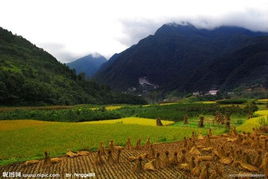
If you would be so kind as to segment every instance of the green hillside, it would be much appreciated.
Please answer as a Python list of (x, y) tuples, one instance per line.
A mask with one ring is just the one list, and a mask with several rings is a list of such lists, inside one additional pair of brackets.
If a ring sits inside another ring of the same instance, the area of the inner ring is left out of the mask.
[(51, 55), (42, 49), (37, 47), (22, 37), (20, 36), (14, 35), (10, 32), (0, 27), (0, 105), (33, 105), (56, 104), (71, 104), (92, 103), (96, 104), (111, 103), (145, 103), (142, 99), (136, 97), (119, 94), (112, 92), (108, 87), (100, 85), (93, 81), (86, 81), (84, 75), (76, 75), (74, 71), (69, 69), (66, 65), (60, 63)]

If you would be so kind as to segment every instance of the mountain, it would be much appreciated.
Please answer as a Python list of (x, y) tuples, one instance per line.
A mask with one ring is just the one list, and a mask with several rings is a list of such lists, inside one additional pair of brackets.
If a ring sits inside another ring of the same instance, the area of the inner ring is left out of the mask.
[(60, 63), (51, 55), (42, 49), (37, 47), (22, 37), (20, 36), (14, 35), (10, 32), (0, 27), (0, 105), (34, 105), (57, 104), (73, 104), (92, 103), (96, 104), (113, 103), (144, 103), (143, 99), (136, 97), (111, 91), (107, 86), (100, 85), (93, 81), (86, 80), (84, 74), (77, 75), (65, 65)]
[(91, 55), (91, 54), (84, 57), (78, 59), (72, 62), (68, 63), (67, 62), (67, 66), (71, 68), (71, 69), (75, 69), (77, 74), (82, 73), (86, 73), (84, 74), (88, 77), (92, 77), (95, 74), (102, 64), (106, 62), (107, 61), (106, 58), (100, 55)]
[(194, 86), (197, 90), (198, 87), (204, 88), (207, 86), (211, 86), (210, 83), (221, 88), (231, 90), (240, 87), (246, 88), (251, 87), (268, 87), (268, 36), (263, 37), (258, 37), (251, 39), (249, 44), (242, 48), (230, 54), (225, 55), (208, 66), (208, 69), (204, 69), (202, 72), (197, 72), (196, 74), (200, 73), (204, 74), (202, 76)]
[(268, 86), (268, 75), (267, 62), (268, 62), (267, 39), (268, 33), (255, 32), (240, 27), (224, 26), (213, 29), (200, 29), (190, 24), (185, 25), (171, 24), (165, 24), (156, 31), (154, 35), (151, 35), (141, 40), (135, 45), (118, 54), (112, 63), (108, 61), (100, 69), (96, 74), (94, 78), (99, 82), (110, 85), (113, 89), (125, 90), (134, 88), (139, 88), (141, 85), (140, 81), (144, 78), (160, 90), (167, 91), (175, 90), (182, 92), (205, 91), (211, 89), (216, 89), (229, 90), (243, 86), (246, 87), (253, 85)]

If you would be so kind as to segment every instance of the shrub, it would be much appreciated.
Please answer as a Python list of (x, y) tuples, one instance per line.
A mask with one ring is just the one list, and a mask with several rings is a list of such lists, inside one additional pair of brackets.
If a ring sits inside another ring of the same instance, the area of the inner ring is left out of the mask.
[(216, 102), (219, 104), (243, 104), (247, 102), (247, 100), (245, 99), (226, 99), (224, 100), (220, 100)]

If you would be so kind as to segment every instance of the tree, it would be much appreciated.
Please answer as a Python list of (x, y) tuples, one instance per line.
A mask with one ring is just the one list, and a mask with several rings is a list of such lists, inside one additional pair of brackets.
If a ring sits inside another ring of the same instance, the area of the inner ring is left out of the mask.
[(8, 92), (6, 86), (4, 82), (0, 81), (0, 102), (2, 105), (5, 101), (7, 97)]
[(83, 72), (78, 75), (78, 80), (81, 81), (85, 81), (86, 80), (86, 76), (85, 73), (84, 74)]

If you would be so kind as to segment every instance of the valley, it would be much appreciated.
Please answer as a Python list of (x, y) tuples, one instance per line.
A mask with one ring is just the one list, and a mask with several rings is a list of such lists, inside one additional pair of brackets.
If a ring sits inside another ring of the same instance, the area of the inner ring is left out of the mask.
[[(168, 23), (163, 25), (152, 34), (108, 58), (93, 52), (80, 57), (69, 55), (68, 58), (74, 60), (66, 63), (61, 62), (49, 53), (26, 39), (0, 27), (0, 176), (30, 174), (24, 178), (38, 177), (40, 173), (56, 174), (58, 176), (43, 176), (47, 178), (78, 178), (91, 173), (98, 178), (193, 178), (208, 179), (238, 177), (243, 176), (264, 178), (268, 176), (268, 46), (268, 32), (254, 31), (238, 26), (221, 26), (213, 28), (204, 28), (195, 26), (190, 23)], [(53, 45), (59, 50), (64, 47)]]

